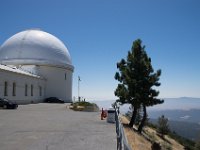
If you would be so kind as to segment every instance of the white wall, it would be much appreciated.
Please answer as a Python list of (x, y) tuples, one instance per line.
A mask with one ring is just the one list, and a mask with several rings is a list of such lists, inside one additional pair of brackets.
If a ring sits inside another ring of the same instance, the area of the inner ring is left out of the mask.
[[(10, 100), (16, 101), (18, 104), (22, 104), (33, 103), (42, 102), (45, 96), (45, 80), (43, 79), (30, 76), (17, 73), (3, 70), (0, 69), (0, 97), (2, 98), (6, 98)], [(8, 84), (7, 93), (8, 91), (8, 96), (4, 96), (4, 85), (6, 81)], [(13, 83), (16, 83), (16, 96), (13, 96)], [(28, 94), (29, 95), (25, 96), (25, 84), (29, 85), (28, 86)], [(42, 96), (40, 96), (39, 86), (43, 87), (42, 88)], [(31, 96), (31, 83), (33, 86), (33, 96)]]
[[(57, 97), (65, 101), (66, 102), (72, 102), (72, 71), (65, 68), (60, 68), (48, 66), (38, 66), (37, 70), (38, 74), (44, 77), (45, 77), (46, 81), (46, 94), (45, 96), (46, 98), (51, 97)], [(66, 73), (66, 77), (65, 79), (65, 75)]]

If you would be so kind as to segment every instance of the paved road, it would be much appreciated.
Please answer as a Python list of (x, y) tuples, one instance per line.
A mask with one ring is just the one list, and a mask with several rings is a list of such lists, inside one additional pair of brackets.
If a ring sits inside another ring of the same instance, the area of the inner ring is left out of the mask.
[(0, 150), (116, 150), (116, 140), (115, 125), (107, 123), (105, 120), (103, 121), (100, 120), (99, 113), (83, 112), (76, 112), (66, 109), (66, 104), (32, 104), (28, 105), (24, 105), (20, 106), (17, 110), (0, 110)]

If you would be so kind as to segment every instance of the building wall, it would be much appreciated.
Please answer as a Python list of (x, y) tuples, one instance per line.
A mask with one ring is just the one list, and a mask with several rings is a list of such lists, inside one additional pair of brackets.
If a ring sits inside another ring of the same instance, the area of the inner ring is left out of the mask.
[[(19, 104), (24, 104), (33, 103), (42, 102), (45, 97), (45, 82), (47, 82), (43, 79), (35, 77), (17, 73), (0, 69), (0, 97), (2, 98), (6, 98), (10, 100), (15, 101)], [(5, 82), (7, 82), (7, 96), (4, 95), (5, 86)], [(15, 83), (15, 97), (13, 94), (13, 83)], [(25, 94), (25, 86), (27, 83), (27, 97)], [(33, 85), (33, 95), (31, 95), (31, 85)], [(41, 89), (41, 94), (40, 91), (40, 87)]]
[(38, 66), (37, 70), (38, 74), (44, 77), (45, 77), (46, 81), (46, 93), (45, 97), (57, 97), (65, 101), (66, 102), (72, 102), (72, 71), (65, 68), (60, 68), (49, 66)]

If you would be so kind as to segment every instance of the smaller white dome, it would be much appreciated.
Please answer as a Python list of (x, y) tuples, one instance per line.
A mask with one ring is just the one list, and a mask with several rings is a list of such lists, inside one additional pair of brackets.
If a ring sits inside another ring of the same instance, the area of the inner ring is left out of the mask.
[(32, 29), (30, 30), (26, 30), (18, 33), (14, 35), (4, 42), (0, 49), (0, 63), (14, 65), (51, 65), (60, 67), (64, 67), (71, 68), (73, 71), (73, 67), (71, 62), (71, 58), (68, 50), (66, 47), (59, 39), (52, 35), (46, 32), (40, 30)]

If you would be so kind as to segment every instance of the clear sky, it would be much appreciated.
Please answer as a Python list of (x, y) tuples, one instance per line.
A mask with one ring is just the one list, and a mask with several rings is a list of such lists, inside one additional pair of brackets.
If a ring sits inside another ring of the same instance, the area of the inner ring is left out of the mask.
[(15, 33), (31, 28), (39, 28), (56, 36), (65, 43), (71, 55), (73, 64), (75, 67), (73, 83), (73, 95), (77, 96), (78, 75), (81, 79), (80, 94), (87, 99), (97, 100), (114, 99), (114, 91), (117, 85), (117, 81), (115, 81), (114, 76), (116, 70), (116, 63), (126, 56), (132, 45), (132, 42), (138, 38), (141, 38), (148, 54), (151, 57), (154, 69), (162, 69), (161, 81), (161, 85), (158, 89), (160, 92), (160, 97), (180, 97), (185, 96), (196, 97), (200, 97), (200, 4), (199, 0), (114, 0), (0, 0), (0, 44)]

